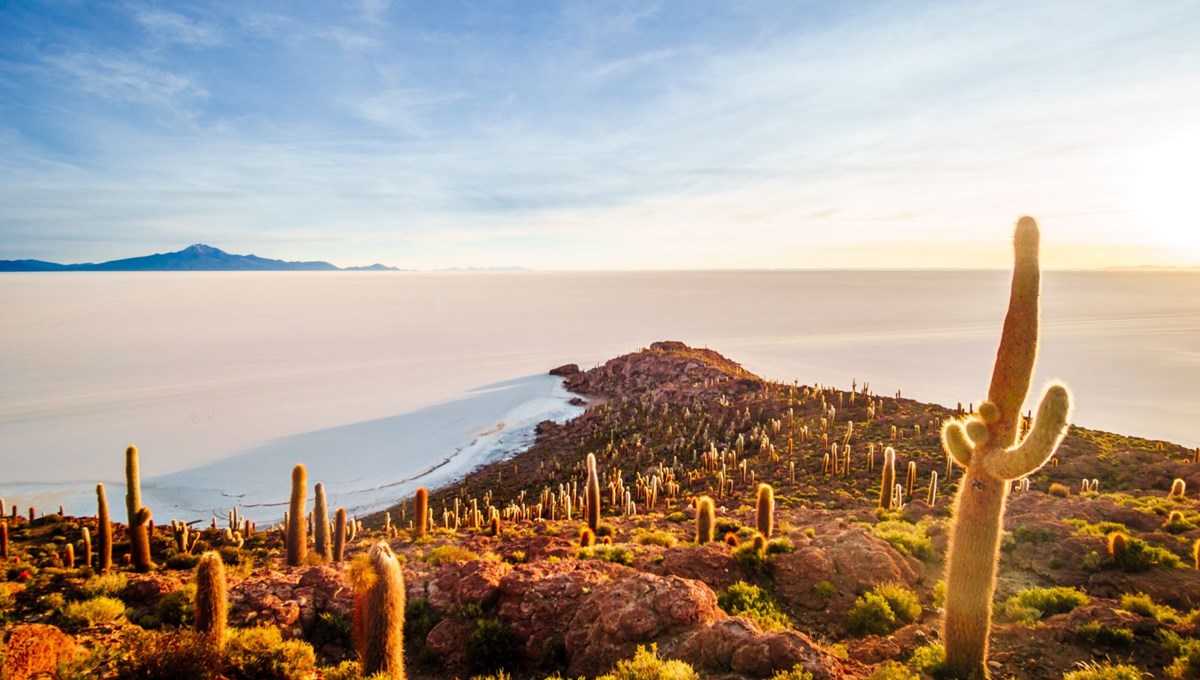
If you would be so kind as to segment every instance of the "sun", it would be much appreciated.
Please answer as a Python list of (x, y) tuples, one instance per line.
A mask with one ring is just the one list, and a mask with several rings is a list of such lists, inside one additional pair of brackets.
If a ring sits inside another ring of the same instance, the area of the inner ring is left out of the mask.
[(1175, 261), (1187, 264), (1200, 263), (1200, 127), (1168, 133), (1132, 154), (1128, 177), (1128, 198), (1134, 225), (1145, 246), (1164, 250)]

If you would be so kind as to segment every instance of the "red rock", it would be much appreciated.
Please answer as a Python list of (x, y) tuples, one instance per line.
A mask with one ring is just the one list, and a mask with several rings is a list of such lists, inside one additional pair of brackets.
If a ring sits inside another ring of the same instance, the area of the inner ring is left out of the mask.
[(606, 562), (565, 560), (557, 563), (539, 562), (520, 565), (501, 579), (499, 586), (498, 616), (518, 639), (524, 641), (525, 655), (533, 664), (548, 660), (558, 654), (579, 604), (595, 589), (615, 577), (632, 573), (628, 568)]
[(465, 642), (476, 629), (476, 621), (457, 618), (445, 618), (436, 624), (427, 637), (425, 643), (427, 649), (438, 656), (440, 663), (449, 669), (464, 670), (466, 666), (466, 647)]
[(701, 581), (717, 592), (744, 578), (741, 569), (724, 543), (712, 543), (699, 547), (683, 547), (668, 549), (662, 553), (663, 558), (661, 562), (653, 567), (654, 573), (677, 576)]
[(662, 577), (646, 573), (639, 573), (599, 587), (578, 609), (571, 621), (565, 640), (570, 675), (584, 674), (591, 675), (606, 671), (619, 660), (632, 656), (639, 645), (657, 643), (661, 654), (667, 657), (689, 632), (725, 617), (717, 605), (715, 592), (701, 582), (677, 577)]
[(814, 680), (824, 680), (838, 678), (863, 677), (865, 673), (857, 662), (837, 658), (822, 649), (803, 633), (793, 630), (766, 632), (736, 649), (731, 660), (732, 671), (754, 678), (768, 678), (780, 671), (790, 670), (799, 665), (811, 674)]
[(674, 656), (688, 663), (698, 670), (713, 672), (726, 672), (731, 670), (733, 653), (763, 633), (758, 625), (748, 618), (742, 617), (732, 617), (719, 620), (693, 634), (679, 646)]
[(127, 578), (127, 584), (120, 597), (131, 607), (153, 607), (163, 597), (182, 588), (183, 584), (180, 580), (167, 576), (155, 574), (128, 573)]
[(440, 567), (429, 583), (428, 600), (431, 606), (443, 612), (468, 604), (479, 604), (486, 607), (491, 605), (499, 595), (499, 584), (501, 579), (512, 571), (512, 566), (505, 562), (481, 560), (473, 560), (468, 562), (447, 564)]
[(578, 365), (573, 363), (569, 363), (550, 370), (548, 375), (565, 377), (572, 376), (579, 374), (580, 370)]
[(70, 637), (54, 626), (42, 624), (31, 624), (14, 626), (4, 646), (4, 664), (0, 671), (0, 680), (25, 680), (48, 675), (54, 678), (54, 672), (59, 663), (70, 658), (75, 653), (75, 643)]

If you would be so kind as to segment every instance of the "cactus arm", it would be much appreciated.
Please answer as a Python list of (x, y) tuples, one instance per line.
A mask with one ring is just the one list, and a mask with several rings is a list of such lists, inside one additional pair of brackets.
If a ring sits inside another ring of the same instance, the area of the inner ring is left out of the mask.
[(960, 466), (967, 467), (971, 459), (973, 449), (967, 437), (962, 423), (958, 421), (948, 421), (942, 428), (942, 441), (945, 449)]
[(1022, 217), (1018, 222), (1014, 236), (1014, 250), (1015, 260), (1009, 302), (988, 394), (988, 400), (996, 406), (999, 418), (989, 426), (998, 448), (1007, 448), (1015, 442), (1021, 408), (1028, 391), (1036, 361), (1039, 317), (1038, 303), (1040, 280), (1038, 259), (1039, 235), (1036, 222), (1031, 217)]
[(1049, 386), (1044, 393), (1031, 431), (1021, 444), (1004, 451), (996, 451), (982, 459), (983, 464), (989, 473), (1000, 479), (1007, 480), (1018, 479), (1028, 475), (1044, 465), (1054, 454), (1066, 433), (1071, 409), (1071, 395), (1064, 385), (1055, 383)]

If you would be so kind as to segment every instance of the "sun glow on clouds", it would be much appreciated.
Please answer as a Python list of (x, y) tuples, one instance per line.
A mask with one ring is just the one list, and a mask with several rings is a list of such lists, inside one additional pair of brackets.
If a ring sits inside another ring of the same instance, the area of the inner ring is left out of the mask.
[(752, 7), (671, 2), (526, 6), (403, 6), (372, 0), (354, 5), (266, 3), (251, 13), (229, 5), (94, 4), (89, 12), (68, 12), (53, 5), (12, 8), (0, 30), (0, 257), (97, 260), (170, 250), (201, 240), (237, 252), (361, 265), (377, 261), (415, 268), (515, 265), (543, 268), (966, 267), (1007, 265), (1004, 231), (1022, 213), (1042, 220), (1049, 267), (1200, 263), (1200, 228), (1192, 192), (1200, 149), (1193, 121), (1200, 119), (1200, 49), (1194, 37), (1200, 6), (1190, 1), (1079, 3), (1012, 3), (988, 6), (950, 0), (909, 4), (786, 3)]

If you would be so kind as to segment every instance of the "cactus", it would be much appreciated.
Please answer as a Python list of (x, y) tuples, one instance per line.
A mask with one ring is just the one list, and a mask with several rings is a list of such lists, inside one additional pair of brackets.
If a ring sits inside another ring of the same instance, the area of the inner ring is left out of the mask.
[(135, 570), (141, 572), (149, 571), (152, 566), (148, 526), (151, 516), (150, 510), (141, 505), (139, 463), (137, 446), (128, 446), (126, 453), (126, 481), (127, 489), (126, 500), (128, 520), (128, 531), (130, 542), (131, 562)]
[(1200, 571), (1200, 537), (1194, 543), (1192, 549), (1192, 554), (1194, 565), (1194, 570)]
[(0, 519), (0, 559), (8, 560), (10, 555), (9, 545), (8, 526), (8, 522)]
[(887, 447), (884, 451), (882, 466), (881, 487), (879, 501), (879, 507), (888, 510), (893, 509), (894, 499), (895, 471), (895, 451), (893, 447)]
[(585, 501), (586, 509), (586, 522), (593, 532), (598, 529), (600, 518), (600, 495), (599, 480), (595, 455), (590, 452), (587, 457), (587, 464), (586, 497)]
[(287, 535), (286, 539), (287, 557), (287, 563), (291, 566), (298, 566), (304, 563), (307, 555), (306, 513), (305, 514), (307, 473), (304, 464), (298, 464), (293, 468), (289, 509), (287, 517)]
[(65, 547), (64, 555), (63, 557), (64, 567), (69, 570), (74, 568), (75, 558), (74, 543), (67, 543)]
[(98, 513), (97, 518), (98, 525), (97, 529), (98, 535), (98, 561), (97, 568), (102, 573), (108, 571), (112, 566), (112, 526), (110, 521), (105, 489), (103, 484), (97, 484), (96, 489)]
[(1028, 392), (1037, 352), (1039, 276), (1037, 224), (1031, 217), (1021, 217), (1014, 236), (1015, 263), (1009, 304), (986, 403), (980, 404), (979, 413), (965, 420), (948, 420), (942, 431), (943, 446), (965, 471), (956, 496), (947, 567), (945, 613), (943, 628), (947, 674), (960, 678), (988, 678), (987, 655), (1003, 512), (1010, 481), (1030, 474), (1049, 461), (1066, 432), (1071, 405), (1070, 393), (1062, 384), (1051, 384), (1043, 394), (1032, 429), (1021, 443), (1016, 442), (1021, 421), (1020, 410)]
[(501, 522), (499, 514), (493, 514), (489, 524), (489, 536), (496, 537), (501, 537)]
[(1168, 498), (1184, 498), (1186, 491), (1186, 483), (1183, 479), (1177, 478), (1173, 481)]
[(596, 542), (596, 535), (590, 528), (585, 526), (581, 529), (579, 539), (579, 546), (582, 548), (590, 548), (594, 546)]
[(427, 489), (422, 486), (417, 489), (415, 493), (414, 508), (414, 536), (418, 539), (425, 537), (428, 531), (429, 514), (428, 505), (429, 498)]
[(1109, 557), (1115, 562), (1120, 563), (1124, 560), (1128, 547), (1128, 536), (1124, 532), (1118, 531), (1113, 531), (1107, 535), (1107, 547)]
[(335, 514), (335, 523), (333, 539), (332, 556), (333, 561), (339, 563), (343, 561), (344, 557), (344, 550), (348, 535), (347, 524), (347, 515), (346, 511), (343, 507), (339, 507)]
[(90, 567), (92, 562), (93, 550), (92, 541), (90, 531), (87, 527), (82, 527), (82, 542), (83, 548), (84, 566)]
[(936, 504), (938, 488), (938, 475), (937, 471), (932, 471), (927, 494), (927, 504), (932, 507)]
[(696, 501), (696, 543), (700, 545), (714, 541), (715, 521), (715, 506), (713, 500), (707, 496), (700, 496)]
[(325, 491), (323, 483), (316, 483), (315, 488), (313, 532), (314, 538), (314, 549), (316, 553), (323, 562), (329, 562), (332, 556), (332, 547), (330, 539), (329, 520)]
[(228, 605), (226, 589), (226, 578), (224, 565), (219, 553), (215, 551), (208, 551), (202, 555), (197, 567), (195, 580), (196, 590), (194, 602), (194, 629), (205, 637), (219, 650), (224, 644)]
[(773, 489), (769, 484), (761, 483), (758, 487), (756, 510), (756, 527), (759, 533), (768, 538), (772, 535), (774, 526), (774, 505)]
[(400, 565), (387, 543), (379, 542), (370, 549), (365, 564), (357, 568), (355, 588), (354, 624), (355, 640), (363, 678), (380, 674), (391, 680), (405, 680), (403, 652), (403, 631), (405, 607), (405, 585)]
[(908, 463), (904, 490), (905, 488), (905, 492), (901, 499), (906, 498), (911, 499), (914, 494), (917, 477), (917, 467), (915, 461), (911, 461)]

